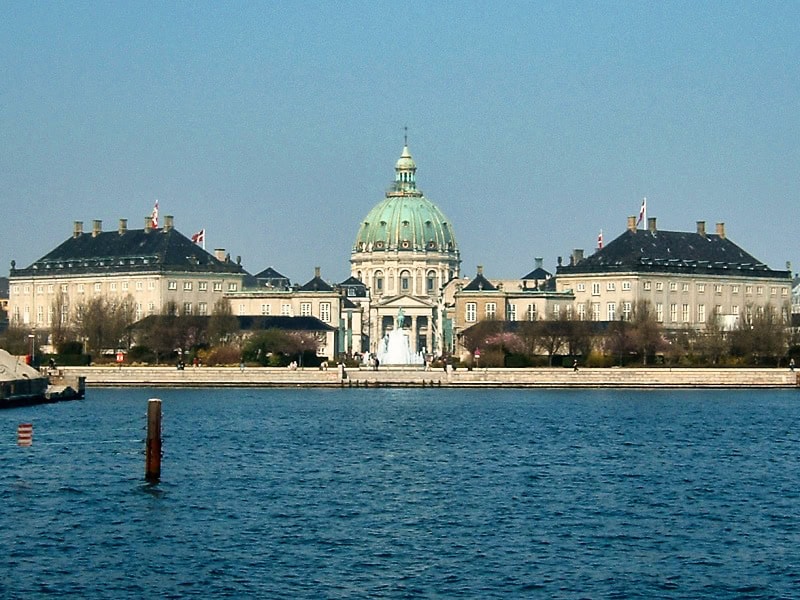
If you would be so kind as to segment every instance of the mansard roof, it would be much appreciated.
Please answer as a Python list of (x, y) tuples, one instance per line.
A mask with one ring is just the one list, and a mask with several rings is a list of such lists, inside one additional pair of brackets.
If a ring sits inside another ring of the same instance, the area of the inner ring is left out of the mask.
[(308, 282), (302, 286), (298, 288), (298, 291), (307, 292), (333, 292), (333, 287), (322, 279), (318, 274), (312, 279)]
[(552, 277), (552, 274), (540, 267), (538, 267), (526, 275), (521, 279), (525, 280), (544, 280)]
[(645, 272), (658, 273), (735, 275), (774, 278), (789, 278), (790, 272), (773, 270), (730, 240), (724, 234), (714, 234), (667, 231), (658, 231), (654, 228), (646, 230), (629, 229), (591, 256), (557, 267), (557, 275), (589, 274), (607, 272)]
[(268, 267), (254, 276), (259, 286), (264, 286), (276, 288), (286, 288), (290, 287), (291, 283), (289, 278), (281, 274), (271, 267)]
[(76, 233), (47, 254), (26, 268), (11, 270), (11, 276), (62, 276), (66, 275), (149, 272), (185, 272), (247, 274), (241, 265), (228, 260), (220, 261), (174, 228), (165, 228), (82, 233)]
[(495, 286), (479, 272), (475, 278), (468, 284), (464, 287), (462, 291), (493, 291), (497, 290), (496, 286)]

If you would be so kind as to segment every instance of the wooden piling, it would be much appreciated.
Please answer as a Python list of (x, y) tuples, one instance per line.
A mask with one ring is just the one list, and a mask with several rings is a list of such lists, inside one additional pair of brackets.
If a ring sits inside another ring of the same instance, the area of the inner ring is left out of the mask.
[(147, 481), (156, 482), (160, 481), (162, 447), (161, 428), (161, 399), (150, 399), (148, 403), (147, 420), (146, 463), (146, 470), (145, 477)]

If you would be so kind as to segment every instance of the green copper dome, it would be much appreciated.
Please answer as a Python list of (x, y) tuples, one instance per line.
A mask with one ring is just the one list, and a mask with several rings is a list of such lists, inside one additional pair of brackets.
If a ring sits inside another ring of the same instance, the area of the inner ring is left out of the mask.
[(439, 208), (422, 194), (416, 187), (415, 178), (416, 166), (406, 145), (395, 167), (396, 179), (385, 199), (373, 208), (362, 222), (353, 248), (353, 252), (365, 252), (394, 250), (454, 253), (458, 252), (455, 236), (451, 224)]

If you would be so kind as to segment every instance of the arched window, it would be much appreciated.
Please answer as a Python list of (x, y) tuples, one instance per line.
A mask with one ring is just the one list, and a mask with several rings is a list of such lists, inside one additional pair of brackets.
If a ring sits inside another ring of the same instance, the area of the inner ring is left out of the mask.
[(382, 271), (376, 271), (374, 277), (374, 284), (376, 293), (382, 293), (383, 289), (383, 275)]
[(410, 292), (410, 274), (408, 270), (403, 270), (400, 274), (400, 288), (401, 292)]
[(436, 272), (432, 270), (427, 272), (426, 281), (426, 288), (428, 293), (431, 293), (435, 291), (436, 279)]

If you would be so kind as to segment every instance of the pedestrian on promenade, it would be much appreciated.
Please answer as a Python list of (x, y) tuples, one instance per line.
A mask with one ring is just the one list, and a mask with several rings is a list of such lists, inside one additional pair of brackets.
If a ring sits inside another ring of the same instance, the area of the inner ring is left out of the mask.
[(795, 362), (794, 358), (791, 358), (789, 362), (789, 367), (791, 371), (794, 371), (795, 369)]

